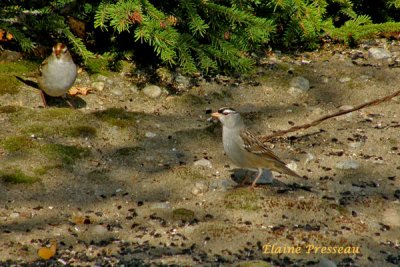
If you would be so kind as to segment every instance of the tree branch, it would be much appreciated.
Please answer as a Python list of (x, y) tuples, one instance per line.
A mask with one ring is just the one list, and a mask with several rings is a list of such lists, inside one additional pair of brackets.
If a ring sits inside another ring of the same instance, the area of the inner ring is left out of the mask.
[(312, 123), (307, 123), (302, 125), (294, 126), (286, 130), (280, 130), (268, 135), (261, 136), (260, 139), (262, 142), (266, 142), (272, 138), (284, 135), (288, 133), (297, 131), (302, 129), (306, 129), (315, 126), (328, 119), (346, 114), (367, 107), (380, 104), (381, 103), (389, 100), (395, 97), (400, 95), (400, 90), (386, 96), (357, 106), (351, 109), (347, 110), (339, 111), (329, 115), (326, 115), (318, 119), (311, 122)]

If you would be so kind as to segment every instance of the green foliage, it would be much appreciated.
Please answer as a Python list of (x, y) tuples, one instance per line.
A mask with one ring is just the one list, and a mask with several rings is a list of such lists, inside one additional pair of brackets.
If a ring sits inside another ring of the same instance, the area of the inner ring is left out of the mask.
[(90, 153), (89, 149), (79, 147), (59, 144), (46, 144), (41, 147), (41, 152), (45, 155), (50, 159), (55, 160), (60, 160), (63, 164), (68, 165), (72, 165), (78, 160), (89, 155)]
[(114, 31), (119, 34), (126, 32), (132, 33), (136, 42), (143, 42), (153, 47), (156, 54), (163, 62), (173, 66), (180, 66), (184, 72), (189, 73), (200, 71), (206, 72), (220, 68), (240, 72), (246, 72), (250, 70), (254, 62), (246, 55), (249, 51), (268, 41), (275, 28), (271, 20), (259, 18), (248, 12), (236, 8), (214, 3), (209, 1), (182, 0), (179, 5), (154, 5), (147, 0), (120, 0), (105, 2), (100, 4), (95, 16), (94, 26), (103, 30)]
[[(68, 42), (72, 50), (83, 58), (90, 72), (100, 73), (105, 70), (105, 63), (117, 62), (118, 56), (136, 54), (131, 51), (141, 47), (151, 47), (160, 61), (172, 67), (179, 67), (185, 73), (204, 73), (227, 72), (246, 73), (254, 69), (254, 59), (249, 55), (253, 52), (268, 45), (290, 49), (316, 49), (327, 35), (337, 41), (352, 43), (377, 34), (398, 32), (400, 0), (377, 1), (357, 0), (219, 0), (168, 0), (164, 1), (144, 0), (53, 0), (49, 1), (20, 1), (19, 5), (12, 1), (0, 1), (0, 30), (10, 32), (14, 38), (11, 42), (18, 44), (22, 51), (31, 51), (38, 43), (50, 47), (57, 41)], [(94, 56), (86, 47), (101, 49), (103, 65), (90, 59)], [(87, 25), (84, 37), (77, 33), (77, 26), (70, 22), (71, 17)]]
[(6, 183), (14, 184), (18, 184), (22, 183), (27, 184), (31, 184), (39, 180), (38, 178), (31, 176), (28, 175), (24, 173), (19, 169), (9, 169), (5, 170), (0, 170), (0, 180), (1, 180)]
[(6, 150), (10, 152), (14, 152), (27, 150), (33, 147), (33, 143), (32, 139), (24, 136), (11, 136), (6, 138), (0, 142), (1, 146)]
[(73, 51), (86, 60), (93, 55), (86, 47), (83, 41), (72, 33), (70, 26), (67, 22), (67, 16), (62, 13), (66, 10), (73, 10), (68, 15), (74, 15), (77, 17), (84, 17), (94, 11), (92, 5), (87, 3), (81, 5), (76, 8), (76, 1), (68, 0), (54, 0), (52, 1), (36, 1), (32, 3), (28, 1), (18, 4), (6, 3), (9, 1), (1, 1), (0, 6), (0, 28), (9, 32), (13, 35), (15, 41), (23, 51), (30, 51), (34, 49), (38, 42), (45, 40), (51, 40), (51, 43), (44, 44), (51, 47), (56, 41), (53, 39), (65, 40), (70, 44)]

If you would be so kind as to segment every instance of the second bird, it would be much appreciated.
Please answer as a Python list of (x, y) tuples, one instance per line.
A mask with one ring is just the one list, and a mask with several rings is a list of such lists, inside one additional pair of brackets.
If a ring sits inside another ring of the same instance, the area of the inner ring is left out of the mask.
[[(73, 85), (77, 76), (77, 68), (66, 46), (62, 43), (58, 43), (52, 48), (52, 53), (49, 57), (45, 59), (40, 68), (40, 75), (38, 79), (38, 84), (40, 89), (49, 96), (58, 97), (60, 96), (65, 97), (67, 92)], [(42, 97), (43, 103), (46, 107), (46, 101), (44, 96), (42, 92)], [(67, 103), (72, 106), (69, 102)]]

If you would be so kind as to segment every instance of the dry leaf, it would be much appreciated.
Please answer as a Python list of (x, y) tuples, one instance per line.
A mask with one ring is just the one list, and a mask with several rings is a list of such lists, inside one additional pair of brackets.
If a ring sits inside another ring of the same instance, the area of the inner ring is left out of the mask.
[(66, 18), (68, 19), (68, 23), (72, 32), (82, 39), (85, 39), (86, 33), (86, 23), (83, 21), (73, 17), (69, 16)]
[(10, 33), (8, 32), (6, 35), (6, 39), (9, 41), (13, 39), (15, 37)]
[(73, 216), (71, 220), (72, 223), (79, 224), (91, 224), (91, 221), (89, 217), (88, 216), (82, 217), (84, 216)]
[(43, 259), (47, 260), (51, 258), (55, 255), (57, 247), (57, 242), (54, 240), (52, 240), (49, 248), (47, 247), (43, 247), (38, 250), (38, 256)]
[(68, 92), (69, 95), (73, 96), (77, 95), (81, 95), (86, 96), (92, 89), (88, 87), (72, 87)]

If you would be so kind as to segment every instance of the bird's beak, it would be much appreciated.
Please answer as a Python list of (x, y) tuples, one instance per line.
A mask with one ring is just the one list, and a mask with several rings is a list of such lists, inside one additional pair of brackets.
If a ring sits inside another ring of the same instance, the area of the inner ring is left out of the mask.
[(58, 58), (60, 58), (61, 52), (61, 50), (57, 49), (54, 51), (55, 56)]
[(216, 123), (218, 122), (221, 115), (220, 113), (216, 112), (215, 112), (211, 114), (211, 116), (207, 121), (211, 122)]
[(219, 119), (221, 115), (220, 113), (216, 112), (215, 112), (211, 114), (212, 118), (215, 119)]

